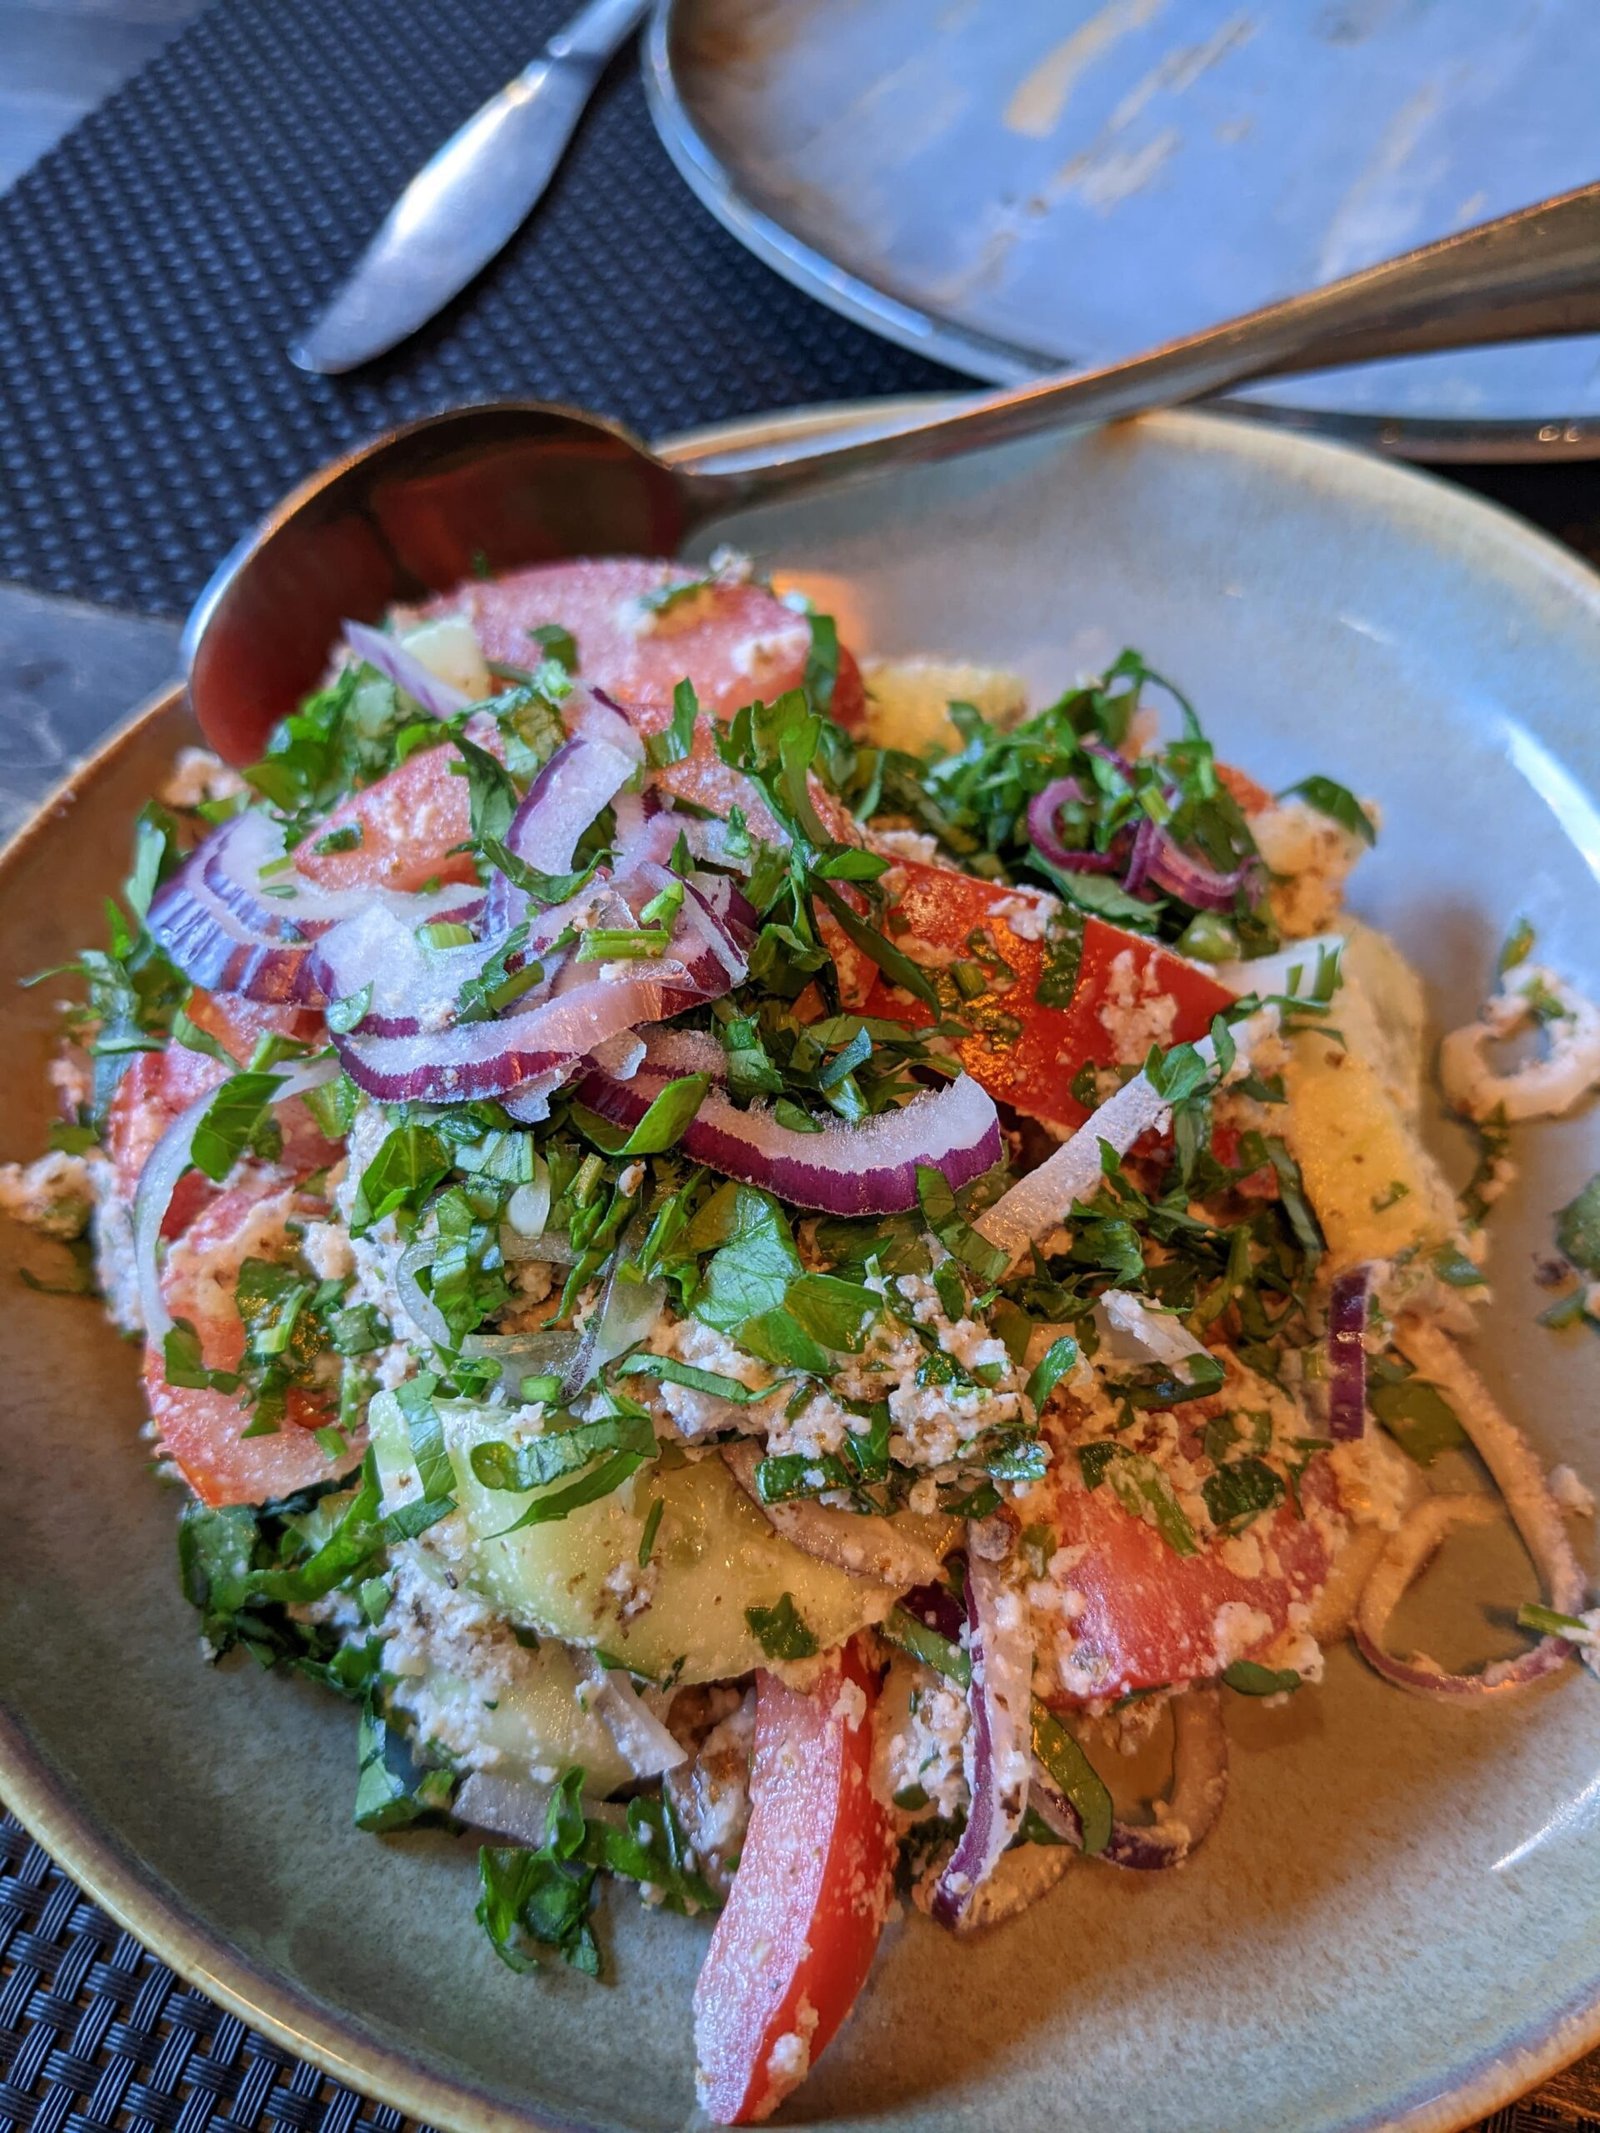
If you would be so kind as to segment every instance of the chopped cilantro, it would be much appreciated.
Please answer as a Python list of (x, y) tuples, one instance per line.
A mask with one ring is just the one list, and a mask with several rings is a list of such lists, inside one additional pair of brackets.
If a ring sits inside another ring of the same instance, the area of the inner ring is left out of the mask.
[(819, 1648), (817, 1640), (798, 1612), (792, 1595), (785, 1591), (771, 1608), (752, 1606), (745, 1610), (747, 1623), (769, 1660), (794, 1662), (814, 1656)]

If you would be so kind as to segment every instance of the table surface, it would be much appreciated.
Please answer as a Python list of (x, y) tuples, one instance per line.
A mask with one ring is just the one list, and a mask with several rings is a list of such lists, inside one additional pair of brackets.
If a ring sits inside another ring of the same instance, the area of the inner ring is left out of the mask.
[[(104, 1921), (15, 1831), (0, 1825), (0, 2130), (125, 2124), (174, 2125), (182, 2083), (213, 2099), (227, 2126), (350, 2128), (357, 2122), (353, 2101), (184, 1990)], [(176, 671), (177, 636), (171, 623), (106, 612), (0, 585), (0, 838), (5, 838), (105, 729)], [(0, 0), (0, 192), (198, 10), (198, 0)], [(1521, 513), (1600, 564), (1600, 465), (1568, 464), (1450, 470), (1453, 477)], [(1600, 2053), (1486, 2123), (1483, 2133), (1533, 2133), (1534, 2128), (1600, 2129)], [(398, 2115), (373, 2108), (360, 2123), (390, 2133)], [(182, 2123), (199, 2127), (192, 2093), (182, 2105)], [(136, 2017), (149, 1999), (149, 2019), (142, 2030)]]

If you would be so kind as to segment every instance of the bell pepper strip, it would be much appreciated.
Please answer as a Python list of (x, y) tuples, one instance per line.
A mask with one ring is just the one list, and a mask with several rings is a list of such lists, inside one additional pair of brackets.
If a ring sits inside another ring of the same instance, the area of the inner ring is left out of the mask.
[(810, 1690), (795, 1690), (767, 1671), (759, 1674), (749, 1827), (729, 1900), (719, 1919), (695, 1990), (698, 2099), (714, 2123), (733, 2125), (764, 2121), (799, 2083), (848, 2015), (872, 1962), (890, 1895), (895, 1846), (887, 1814), (870, 1788), (877, 1675), (854, 1642), (830, 1658)]
[[(1173, 1018), (1159, 1038), (1164, 1045), (1198, 1040), (1236, 997), (1203, 969), (1144, 936), (1124, 931), (1092, 915), (1085, 916), (1075, 980), (1038, 919), (1051, 907), (1047, 898), (921, 862), (901, 862), (887, 879), (899, 889), (890, 909), (888, 937), (915, 959), (918, 943), (936, 952), (928, 973), (939, 985), (947, 1017), (968, 1029), (954, 1046), (963, 1066), (995, 1099), (1062, 1132), (1076, 1129), (1094, 1106), (1073, 1093), (1073, 1083), (1085, 1067), (1118, 1064), (1118, 1045), (1108, 1025), (1121, 973), (1113, 970), (1122, 956), (1137, 997), (1163, 996), (1174, 1004)], [(919, 1028), (933, 1021), (927, 1007), (880, 979), (864, 1012)], [(970, 973), (968, 993), (959, 992), (948, 972), (959, 963)], [(1054, 1000), (1051, 987), (1068, 992), (1064, 1002)]]

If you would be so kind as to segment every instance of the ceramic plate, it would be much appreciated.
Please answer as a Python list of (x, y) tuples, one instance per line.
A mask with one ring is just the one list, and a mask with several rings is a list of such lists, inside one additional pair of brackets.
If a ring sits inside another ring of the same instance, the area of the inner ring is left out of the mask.
[[(644, 74), (656, 127), (681, 174), (711, 212), (780, 274), (874, 331), (981, 378), (1005, 382), (1119, 359), (1592, 179), (1591, 83), (1600, 54), (1600, 14), (1588, 0), (1455, 0), (1448, 6), (1338, 0), (1315, 6), (1243, 7), (1227, 0), (962, 0), (930, 10), (926, 0), (658, 0), (645, 40)], [(1527, 459), (1600, 453), (1600, 344), (1592, 337), (1516, 344), (1351, 367), (1243, 390), (1227, 404), (1423, 459)]]
[[(1017, 1924), (964, 1948), (918, 1917), (895, 1926), (853, 2021), (786, 2116), (885, 2133), (1087, 2133), (1458, 2126), (1526, 2088), (1600, 2037), (1600, 1685), (1577, 1672), (1509, 1709), (1446, 1711), (1391, 1691), (1342, 1651), (1324, 1689), (1274, 1713), (1233, 1698), (1234, 1794), (1217, 1834), (1181, 1874), (1146, 1879), (1085, 1866)], [(1334, 447), (1206, 417), (1169, 416), (1110, 433), (1008, 451), (718, 527), (834, 602), (852, 642), (875, 652), (937, 650), (1016, 663), (1043, 689), (1136, 643), (1192, 694), (1226, 755), (1277, 783), (1321, 767), (1382, 800), (1387, 827), (1355, 898), (1422, 963), (1442, 1020), (1474, 1006), (1508, 920), (1525, 912), (1552, 962), (1600, 985), (1599, 585), (1551, 543), (1456, 491)], [(141, 1449), (135, 1359), (88, 1308), (6, 1283), (0, 1632), (0, 1783), (19, 1813), (115, 1914), (209, 1992), (356, 2086), (446, 2128), (682, 2128), (692, 2113), (689, 1995), (707, 1928), (648, 1913), (624, 1891), (606, 1901), (614, 1983), (598, 1987), (557, 1968), (523, 1980), (498, 1967), (473, 1922), (473, 1847), (443, 1835), (377, 1840), (353, 1830), (354, 1716), (308, 1685), (234, 1664), (208, 1672), (173, 1574), (174, 1497), (151, 1481)], [(24, 1158), (42, 1143), (52, 990), (13, 987), (96, 933), (98, 899), (119, 877), (129, 822), (187, 728), (167, 699), (89, 765), (0, 862), (0, 996), (7, 1004), (0, 1153)], [(1600, 1163), (1593, 1118), (1530, 1131), (1518, 1187), (1500, 1213), (1483, 1366), (1545, 1453), (1600, 1479), (1589, 1338), (1538, 1329), (1532, 1267), (1554, 1210)], [(1532, 1593), (1510, 1549), (1445, 1561), (1432, 1588), (1436, 1606), (1485, 1635), (1482, 1601)]]

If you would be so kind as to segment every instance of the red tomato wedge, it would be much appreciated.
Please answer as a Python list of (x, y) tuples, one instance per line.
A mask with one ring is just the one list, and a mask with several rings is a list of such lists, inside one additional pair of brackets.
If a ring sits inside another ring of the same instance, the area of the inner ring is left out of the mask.
[[(167, 1384), (160, 1348), (147, 1348), (144, 1370), (146, 1393), (162, 1451), (176, 1463), (199, 1500), (211, 1506), (262, 1502), (326, 1479), (354, 1462), (361, 1447), (352, 1444), (347, 1458), (332, 1462), (310, 1433), (332, 1419), (326, 1404), (299, 1388), (290, 1393), (284, 1425), (273, 1435), (245, 1437), (249, 1414), (232, 1394)], [(170, 1255), (161, 1281), (169, 1311), (194, 1325), (207, 1368), (234, 1370), (243, 1355), (244, 1334), (226, 1278), (241, 1256), (250, 1256), (251, 1228), (262, 1221), (272, 1192), (258, 1188), (226, 1190), (198, 1214)]]
[[(920, 941), (953, 956), (987, 965), (997, 956), (1010, 972), (959, 1010), (974, 1032), (956, 1046), (966, 1070), (995, 1098), (1058, 1129), (1072, 1130), (1089, 1115), (1072, 1091), (1072, 1082), (1085, 1064), (1117, 1064), (1118, 1047), (1101, 1013), (1111, 1002), (1114, 962), (1128, 954), (1135, 981), (1176, 1003), (1175, 1015), (1159, 1041), (1167, 1045), (1203, 1037), (1213, 1017), (1235, 997), (1204, 970), (1149, 940), (1090, 916), (1085, 920), (1081, 958), (1071, 999), (1065, 1006), (1042, 1006), (1035, 995), (1049, 963), (1046, 941), (1019, 935), (1001, 914), (1008, 906), (1020, 917), (1018, 891), (943, 868), (905, 861), (897, 865), (905, 884), (893, 908), (889, 939)], [(932, 1019), (926, 1007), (882, 981), (865, 1008), (868, 1013), (920, 1027)]]
[(1027, 1502), (1027, 1517), (1047, 1519), (1061, 1548), (1075, 1553), (1057, 1581), (1074, 1596), (1072, 1617), (1064, 1635), (1070, 1688), (1045, 1653), (1039, 1679), (1053, 1684), (1047, 1700), (1063, 1708), (1140, 1689), (1215, 1677), (1226, 1663), (1258, 1654), (1287, 1626), (1292, 1604), (1312, 1601), (1326, 1581), (1332, 1561), (1331, 1488), (1315, 1465), (1301, 1483), (1306, 1519), (1286, 1506), (1253, 1522), (1238, 1541), (1204, 1544), (1198, 1554), (1181, 1557), (1154, 1528), (1122, 1507), (1107, 1484), (1087, 1491), (1070, 1472), (1077, 1462), (1069, 1457), (1069, 1471), (1051, 1485), (1048, 1507), (1041, 1513), (1040, 1491)]
[[(183, 1110), (227, 1077), (222, 1062), (175, 1042), (161, 1052), (138, 1053), (121, 1076), (109, 1107), (106, 1142), (120, 1196), (132, 1202), (144, 1164), (163, 1132)], [(195, 990), (187, 1007), (191, 1021), (218, 1040), (239, 1064), (246, 1064), (261, 1036), (275, 1032), (314, 1041), (321, 1021), (314, 1011), (266, 1005)], [(279, 1114), (285, 1137), (285, 1168), (301, 1176), (336, 1161), (341, 1152), (321, 1138), (302, 1104), (285, 1105)], [(188, 1172), (178, 1183), (161, 1230), (165, 1237), (178, 1235), (215, 1190), (199, 1172)]]
[[(443, 745), (419, 750), (379, 780), (347, 798), (294, 851), (296, 869), (304, 878), (332, 891), (372, 886), (412, 893), (428, 882), (470, 882), (477, 877), (470, 853), (456, 850), (471, 834), (468, 781), (455, 770), (461, 759), (454, 746)], [(358, 828), (360, 841), (350, 849), (319, 850), (331, 833)]]
[(1217, 763), (1215, 767), (1218, 780), (1246, 816), (1260, 812), (1272, 804), (1273, 794), (1247, 773), (1229, 764)]
[(698, 2089), (701, 2105), (716, 2124), (748, 2124), (764, 2120), (799, 2083), (847, 2016), (869, 1969), (886, 1913), (895, 1848), (887, 1816), (869, 1787), (877, 1677), (853, 1644), (831, 1658), (812, 1689), (799, 1693), (764, 1671), (759, 1676), (750, 1822), (729, 1902), (719, 1918), (694, 1994)]
[[(809, 622), (757, 583), (710, 584), (652, 611), (649, 600), (671, 586), (693, 582), (693, 567), (659, 558), (621, 557), (536, 566), (492, 582), (471, 582), (429, 604), (428, 614), (468, 613), (482, 648), (490, 660), (526, 667), (538, 657), (529, 632), (542, 624), (564, 627), (576, 640), (579, 675), (590, 684), (639, 704), (669, 709), (677, 682), (690, 678), (703, 707), (722, 718), (755, 699), (771, 700), (803, 680), (811, 642)], [(841, 648), (833, 714), (845, 724), (858, 723), (865, 701), (857, 662)]]
[(692, 570), (664, 558), (621, 557), (536, 566), (490, 582), (467, 584), (429, 606), (428, 613), (467, 613), (487, 658), (526, 667), (540, 655), (530, 632), (550, 625), (568, 630), (576, 642), (579, 675), (587, 682), (635, 702), (669, 708), (677, 682), (688, 676), (706, 708), (726, 714), (758, 696), (770, 697), (799, 684), (811, 642), (808, 622), (757, 585), (710, 585), (652, 609), (669, 587), (692, 581)]

